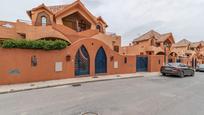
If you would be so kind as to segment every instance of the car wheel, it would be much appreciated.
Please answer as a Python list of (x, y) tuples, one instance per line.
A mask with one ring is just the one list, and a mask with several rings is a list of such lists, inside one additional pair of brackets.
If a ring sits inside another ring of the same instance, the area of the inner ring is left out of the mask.
[(166, 74), (164, 73), (161, 74), (164, 76), (166, 76)]
[(181, 78), (185, 77), (184, 76), (184, 72), (181, 72), (180, 75)]

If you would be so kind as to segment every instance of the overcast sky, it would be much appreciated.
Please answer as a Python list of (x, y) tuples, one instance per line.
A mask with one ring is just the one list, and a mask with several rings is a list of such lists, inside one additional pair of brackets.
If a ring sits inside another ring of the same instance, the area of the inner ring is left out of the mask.
[[(107, 31), (116, 33), (122, 36), (123, 44), (127, 44), (137, 37), (152, 29), (162, 33), (168, 32), (172, 32), (175, 37), (176, 41), (180, 40), (184, 38), (188, 39), (192, 41), (197, 41), (204, 40), (204, 0), (82, 0), (86, 7), (96, 16), (102, 16), (109, 26)], [(69, 3), (73, 2), (75, 0), (1, 0), (0, 15), (0, 20), (16, 21), (16, 19), (22, 19), (29, 20), (28, 15), (27, 17), (26, 11), (43, 3), (47, 5), (51, 5)]]

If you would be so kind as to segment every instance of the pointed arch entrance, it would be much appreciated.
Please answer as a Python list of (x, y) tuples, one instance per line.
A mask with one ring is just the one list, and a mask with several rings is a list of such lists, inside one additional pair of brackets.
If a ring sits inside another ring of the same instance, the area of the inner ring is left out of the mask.
[(95, 62), (95, 73), (98, 74), (103, 73), (107, 73), (107, 57), (104, 49), (102, 48), (104, 47), (100, 47), (96, 55)]
[(88, 53), (84, 45), (82, 45), (78, 50), (75, 57), (75, 74), (76, 76), (85, 75), (89, 75), (90, 73), (90, 58)]

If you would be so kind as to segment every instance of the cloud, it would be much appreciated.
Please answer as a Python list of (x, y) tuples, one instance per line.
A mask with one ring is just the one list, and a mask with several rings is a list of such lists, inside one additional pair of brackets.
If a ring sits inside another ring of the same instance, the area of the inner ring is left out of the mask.
[[(81, 0), (85, 5), (93, 14), (97, 16), (101, 16), (105, 19), (109, 26), (108, 31), (117, 33), (123, 37), (123, 44), (127, 44), (140, 34), (143, 34), (149, 30), (154, 29), (162, 33), (169, 32), (173, 33), (177, 41), (183, 38), (186, 38), (192, 41), (198, 41), (204, 39), (203, 31), (204, 29), (203, 23), (204, 23), (204, 0)], [(15, 20), (19, 18), (29, 19), (25, 13), (25, 11), (42, 3), (50, 5), (66, 3), (70, 3), (75, 0), (21, 0), (21, 3), (19, 5), (19, 0), (2, 0), (1, 3), (3, 4), (0, 11), (0, 20)]]

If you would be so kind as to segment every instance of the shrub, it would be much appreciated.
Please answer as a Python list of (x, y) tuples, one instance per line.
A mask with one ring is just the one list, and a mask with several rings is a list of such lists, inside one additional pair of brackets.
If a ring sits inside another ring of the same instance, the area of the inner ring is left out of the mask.
[(5, 40), (4, 42), (3, 40), (2, 47), (5, 48), (15, 48), (30, 49), (37, 49), (52, 50), (58, 50), (66, 48), (69, 44), (70, 46), (70, 43), (60, 40), (53, 40), (55, 41), (49, 40), (39, 40), (35, 41), (25, 40)]

